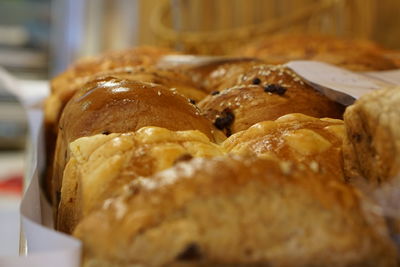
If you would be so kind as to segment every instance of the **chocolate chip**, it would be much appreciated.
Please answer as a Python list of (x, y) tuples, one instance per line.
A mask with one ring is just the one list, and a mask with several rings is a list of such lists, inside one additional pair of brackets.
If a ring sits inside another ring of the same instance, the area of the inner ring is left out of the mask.
[(234, 120), (234, 114), (229, 109), (225, 109), (218, 118), (215, 119), (214, 125), (217, 129), (222, 130), (224, 130), (226, 135), (229, 136), (231, 135), (231, 131), (230, 127)]
[(101, 133), (104, 135), (108, 135), (112, 132), (106, 130)]
[(195, 243), (191, 243), (186, 246), (186, 248), (177, 256), (177, 260), (185, 261), (189, 261), (201, 259), (202, 257), (199, 246)]
[(213, 91), (212, 93), (211, 91), (211, 95), (217, 95), (221, 92), (217, 91)]
[(194, 105), (195, 103), (196, 105), (196, 101), (193, 99), (189, 99), (189, 102)]
[(280, 95), (284, 95), (287, 90), (286, 88), (281, 86), (282, 85), (275, 84), (272, 84), (265, 86), (264, 89), (265, 92), (272, 93)]
[(261, 80), (257, 77), (253, 79), (252, 82), (253, 85), (259, 85), (261, 82)]
[(184, 153), (186, 154), (183, 154), (176, 159), (175, 158), (174, 164), (179, 163), (177, 162), (187, 161), (193, 158), (194, 157), (190, 154), (188, 153)]

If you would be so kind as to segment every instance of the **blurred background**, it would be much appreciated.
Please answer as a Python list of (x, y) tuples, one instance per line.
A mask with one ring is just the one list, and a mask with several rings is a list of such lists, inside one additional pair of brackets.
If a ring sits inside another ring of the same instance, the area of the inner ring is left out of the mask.
[(397, 17), (400, 9), (400, 1), (395, 0), (212, 0), (0, 0), (0, 65), (21, 77), (44, 78), (51, 77), (63, 70), (76, 58), (95, 54), (107, 50), (119, 49), (135, 45), (148, 44), (162, 45), (193, 53), (214, 54), (224, 54), (248, 40), (274, 33), (294, 31), (325, 33), (347, 37), (373, 39), (388, 48), (400, 48), (400, 22)]
[[(46, 87), (46, 81), (63, 71), (72, 62), (78, 58), (94, 55), (104, 51), (120, 49), (138, 45), (153, 45), (164, 46), (195, 54), (225, 54), (240, 46), (244, 42), (271, 34), (286, 32), (302, 32), (321, 33), (353, 38), (372, 39), (388, 49), (400, 49), (400, 22), (398, 15), (400, 8), (400, 0), (151, 0), (0, 0), (0, 67), (21, 81), (28, 91), (39, 85)], [(27, 127), (24, 112), (14, 96), (7, 92), (5, 83), (0, 80), (0, 237), (0, 254), (12, 252), (17, 253), (18, 241), (14, 239), (18, 232), (18, 204), (21, 197), (25, 158), (24, 151)]]

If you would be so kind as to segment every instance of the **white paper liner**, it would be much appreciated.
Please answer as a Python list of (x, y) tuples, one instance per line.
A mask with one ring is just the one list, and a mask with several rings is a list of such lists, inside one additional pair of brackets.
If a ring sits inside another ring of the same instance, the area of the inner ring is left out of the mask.
[(352, 104), (356, 99), (369, 92), (382, 88), (400, 85), (400, 70), (385, 72), (357, 73), (346, 70), (326, 63), (314, 61), (291, 61), (285, 65), (294, 71), (313, 87), (321, 92), (331, 99), (336, 101), (346, 106)]
[(16, 95), (19, 100), (26, 109), (27, 119), (29, 125), (28, 160), (25, 181), (31, 181), (25, 192), (20, 206), (21, 222), (21, 233), (24, 238), (20, 239), (27, 244), (22, 244), (26, 249), (27, 254), (19, 257), (13, 256), (4, 256), (0, 257), (0, 266), (15, 267), (24, 267), (29, 266), (36, 267), (79, 267), (81, 255), (81, 242), (69, 236), (55, 231), (51, 228), (52, 224), (52, 212), (49, 204), (43, 195), (39, 183), (41, 174), (45, 166), (43, 134), (43, 112), (40, 104), (46, 95), (48, 88), (43, 88), (46, 84), (34, 81), (24, 84), (24, 82), (18, 81), (1, 69), (0, 70), (0, 80), (5, 87), (11, 92)]
[[(0, 79), (6, 80), (7, 85), (13, 93), (17, 95), (27, 111), (30, 134), (30, 160), (27, 172), (28, 180), (30, 184), (25, 193), (20, 207), (22, 232), (26, 241), (27, 255), (18, 257), (0, 257), (0, 266), (19, 267), (23, 266), (58, 267), (80, 267), (81, 249), (80, 241), (69, 236), (52, 230), (52, 213), (51, 208), (41, 192), (39, 184), (39, 178), (44, 169), (44, 158), (43, 127), (43, 113), (38, 104), (44, 97), (22, 89), (15, 80), (0, 69)], [(362, 95), (378, 88), (400, 84), (400, 71), (388, 74), (384, 73), (383, 78), (376, 72), (369, 78), (363, 75), (344, 70), (325, 63), (306, 61), (294, 61), (286, 65), (292, 69), (327, 96), (344, 104), (349, 104)]]

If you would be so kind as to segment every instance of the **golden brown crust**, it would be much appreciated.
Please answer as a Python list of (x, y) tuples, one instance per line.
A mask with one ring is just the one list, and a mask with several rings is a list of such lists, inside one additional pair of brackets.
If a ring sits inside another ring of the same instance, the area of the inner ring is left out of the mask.
[[(67, 105), (62, 115), (60, 122), (60, 131), (64, 132), (67, 141), (69, 142), (79, 137), (93, 135), (104, 131), (119, 132), (125, 132), (134, 129), (138, 129), (145, 126), (155, 126), (164, 127), (171, 130), (185, 130), (198, 129), (213, 140), (212, 133), (213, 128), (207, 120), (201, 116), (197, 107), (189, 102), (188, 99), (162, 86), (155, 84), (120, 79), (113, 77), (103, 77), (94, 80), (86, 84), (85, 88), (76, 93), (75, 95)], [(120, 129), (114, 130), (108, 128), (110, 127)]]
[(220, 147), (212, 142), (202, 133), (198, 131), (171, 131), (164, 128), (154, 127), (144, 127), (133, 133), (98, 135), (79, 138), (70, 144), (71, 157), (65, 168), (61, 191), (61, 199), (58, 211), (57, 229), (70, 234), (80, 219), (88, 214), (97, 207), (101, 207), (106, 199), (117, 194), (125, 184), (140, 176), (148, 176), (172, 166), (177, 162), (187, 160), (193, 157), (209, 157), (220, 156), (224, 154)]
[[(126, 67), (143, 66), (151, 66), (155, 64), (161, 56), (173, 53), (177, 53), (166, 49), (147, 46), (143, 46), (121, 51), (106, 53), (98, 56), (80, 60), (73, 65), (64, 72), (52, 79), (51, 84), (51, 95), (45, 100), (44, 107), (44, 117), (46, 144), (47, 165), (51, 167), (54, 156), (55, 145), (58, 132), (58, 124), (62, 111), (67, 103), (72, 97), (76, 91), (85, 86), (83, 85), (99, 73), (105, 73)], [(51, 176), (52, 171), (49, 167), (47, 177)]]
[(400, 88), (389, 88), (375, 91), (364, 96), (359, 99), (351, 106), (346, 109), (344, 119), (347, 132), (344, 149), (346, 175), (351, 179), (364, 178), (373, 184), (378, 184), (393, 179), (395, 176), (400, 174), (400, 113)]
[(52, 80), (51, 85), (52, 92), (64, 91), (74, 85), (72, 83), (81, 83), (80, 79), (84, 79), (97, 73), (100, 72), (112, 70), (117, 68), (137, 66), (145, 66), (154, 65), (158, 60), (162, 56), (173, 53), (178, 53), (167, 49), (147, 46), (137, 47), (130, 49), (106, 53), (98, 56), (80, 60), (64, 72)]
[(201, 87), (194, 83), (190, 76), (185, 71), (177, 69), (172, 69), (160, 68), (153, 66), (141, 66), (139, 67), (129, 67), (103, 73), (101, 72), (96, 75), (97, 77), (104, 76), (112, 76), (123, 79), (133, 80), (158, 84), (166, 87), (190, 99), (194, 102), (197, 102), (204, 98), (207, 94), (207, 92), (203, 91)]
[(263, 66), (267, 64), (255, 60), (253, 61), (246, 61), (229, 63), (221, 64), (217, 66), (210, 72), (208, 74), (203, 82), (204, 86), (210, 93), (218, 91), (222, 91), (229, 88), (234, 86), (246, 84), (249, 85), (253, 83), (251, 79), (245, 81), (241, 79), (246, 75), (248, 71), (259, 66)]
[(366, 71), (395, 69), (396, 65), (394, 61), (385, 56), (384, 50), (376, 44), (370, 41), (364, 40), (348, 40), (330, 36), (303, 34), (286, 34), (282, 35), (270, 36), (252, 43), (240, 49), (234, 53), (237, 56), (245, 56), (259, 58), (270, 64), (282, 64), (292, 60), (300, 60), (304, 59), (322, 61), (355, 71)]
[(135, 180), (122, 195), (107, 202), (102, 209), (86, 217), (75, 230), (74, 235), (83, 241), (85, 267), (100, 263), (116, 266), (127, 266), (137, 264), (152, 266), (167, 265), (179, 262), (196, 264), (196, 260), (221, 264), (254, 264), (280, 266), (396, 266), (395, 249), (386, 232), (383, 219), (373, 213), (363, 211), (359, 192), (334, 178), (311, 171), (281, 168), (276, 161), (230, 157), (209, 159), (193, 159), (150, 177)]
[[(54, 98), (49, 100), (51, 102), (45, 104), (45, 120), (51, 122), (55, 122), (58, 118), (64, 106), (77, 90), (78, 90), (95, 75), (99, 73), (111, 71), (125, 67), (144, 66), (150, 66), (155, 64), (161, 56), (172, 53), (172, 51), (165, 49), (143, 46), (145, 47), (138, 47), (127, 50), (106, 53), (99, 56), (85, 59), (79, 61), (58, 76), (52, 79), (51, 84), (51, 94)], [(53, 106), (56, 101), (57, 106)]]
[(209, 121), (201, 115), (196, 106), (189, 103), (188, 99), (166, 88), (159, 85), (119, 79), (112, 77), (105, 77), (93, 80), (82, 89), (76, 93), (66, 106), (60, 120), (52, 173), (53, 193), (59, 191), (61, 185), (62, 173), (69, 157), (67, 146), (71, 142), (80, 137), (104, 133), (111, 133), (115, 132), (122, 133), (135, 131), (146, 126), (155, 126), (162, 127), (172, 130), (198, 130), (214, 141), (215, 129)]
[[(279, 65), (275, 66), (256, 63), (244, 63), (241, 64), (222, 66), (214, 71), (210, 76), (215, 79), (216, 83), (213, 88), (218, 91), (210, 95), (200, 102), (198, 106), (209, 119), (215, 122), (216, 126), (224, 130), (228, 135), (246, 129), (255, 123), (267, 120), (274, 120), (283, 115), (291, 113), (302, 113), (306, 115), (319, 118), (323, 117), (338, 118), (342, 118), (344, 107), (330, 100), (314, 89), (303, 82), (301, 78), (288, 69)], [(229, 115), (232, 119), (231, 120), (226, 119)], [(225, 121), (231, 122), (224, 124)]]
[(263, 61), (257, 59), (249, 58), (228, 58), (220, 57), (216, 60), (211, 58), (209, 61), (205, 60), (197, 65), (196, 64), (192, 65), (172, 66), (170, 68), (183, 71), (189, 75), (194, 83), (202, 87), (202, 89), (209, 93), (215, 91), (215, 85), (219, 83), (221, 79), (227, 80), (230, 75), (228, 72), (222, 75), (219, 74), (215, 75), (215, 70), (223, 66), (232, 66), (228, 71), (235, 71), (234, 66), (239, 66), (239, 71), (243, 70), (242, 69), (241, 65), (250, 65), (260, 63)]
[(225, 150), (231, 153), (250, 157), (255, 156), (262, 158), (290, 161), (297, 163), (299, 167), (312, 169), (314, 171), (327, 174), (331, 177), (335, 177), (340, 180), (344, 180), (342, 150), (342, 142), (344, 138), (345, 132), (343, 121), (332, 119), (319, 119), (300, 114), (289, 114), (272, 121), (266, 121), (255, 124), (248, 129), (237, 133), (231, 136), (221, 144)]
[(98, 77), (111, 76), (119, 78), (159, 84), (176, 91), (184, 96), (197, 102), (206, 96), (206, 92), (194, 84), (192, 80), (185, 72), (173, 69), (168, 69), (158, 68), (154, 66), (138, 65), (140, 66), (135, 66), (121, 67), (114, 69), (87, 74), (87, 76), (74, 79), (74, 82), (67, 85), (54, 91), (45, 102), (45, 119), (48, 124), (52, 124), (56, 131), (59, 118), (63, 109), (67, 103), (77, 91), (84, 87), (86, 83)]

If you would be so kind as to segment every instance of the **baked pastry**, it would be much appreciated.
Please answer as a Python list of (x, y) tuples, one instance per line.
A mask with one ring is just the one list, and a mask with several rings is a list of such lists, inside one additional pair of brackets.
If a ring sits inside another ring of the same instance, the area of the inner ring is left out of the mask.
[(63, 107), (77, 90), (79, 89), (95, 75), (100, 73), (122, 68), (126, 67), (143, 66), (150, 66), (155, 64), (161, 56), (173, 53), (172, 51), (166, 49), (151, 47), (137, 47), (132, 49), (123, 51), (111, 52), (95, 57), (84, 59), (78, 62), (56, 77), (51, 82), (51, 97), (46, 100), (45, 109), (45, 120), (51, 122), (57, 121)]
[(224, 154), (218, 145), (211, 142), (204, 134), (197, 130), (185, 131), (171, 131), (164, 128), (154, 127), (144, 127), (133, 133), (115, 133), (107, 135), (97, 135), (79, 138), (70, 144), (71, 157), (65, 168), (61, 191), (61, 199), (58, 211), (57, 229), (64, 232), (71, 233), (81, 218), (87, 215), (97, 207), (102, 206), (105, 200), (118, 193), (121, 187), (136, 178), (142, 176), (148, 176), (165, 169), (180, 161), (188, 160), (194, 157), (209, 157), (220, 156)]
[(158, 173), (153, 176), (134, 180), (121, 195), (106, 202), (101, 209), (84, 218), (73, 234), (83, 242), (83, 266), (288, 266), (396, 266), (396, 250), (387, 233), (383, 219), (375, 213), (369, 213), (362, 208), (362, 195), (358, 191), (334, 178), (309, 170), (301, 170), (282, 165), (275, 161), (234, 157), (223, 157), (211, 159), (196, 158), (186, 162), (179, 163), (172, 168)]
[(172, 51), (164, 48), (145, 46), (141, 47), (137, 47), (125, 50), (110, 52), (93, 57), (82, 59), (69, 68), (64, 72), (53, 79), (51, 85), (52, 92), (63, 91), (72, 86), (73, 83), (81, 83), (80, 79), (84, 79), (84, 78), (100, 72), (112, 70), (123, 67), (144, 66), (148, 66), (156, 64), (160, 57), (169, 54), (176, 54), (179, 52)]
[(194, 84), (191, 78), (185, 72), (173, 69), (158, 68), (154, 66), (139, 65), (139, 66), (126, 67), (92, 73), (75, 80), (74, 83), (70, 84), (65, 88), (61, 88), (52, 93), (46, 100), (45, 105), (45, 114), (46, 124), (57, 133), (57, 129), (58, 121), (62, 111), (66, 104), (78, 90), (85, 86), (86, 83), (93, 79), (100, 77), (111, 76), (119, 78), (159, 84), (176, 91), (182, 95), (189, 98), (194, 102), (197, 102), (206, 96), (206, 92)]
[(243, 130), (258, 122), (269, 120), (274, 120), (283, 115), (291, 113), (302, 113), (310, 116), (319, 118), (323, 117), (338, 118), (342, 118), (342, 114), (344, 110), (343, 106), (331, 100), (303, 82), (301, 78), (285, 67), (280, 65), (275, 66), (257, 63), (250, 63), (246, 63), (231, 65), (224, 65), (218, 68), (209, 76), (217, 81), (213, 86), (214, 91), (198, 104), (204, 115), (214, 122), (217, 128), (223, 130), (228, 136), (233, 133)]
[[(263, 66), (267, 64), (256, 60), (248, 60), (250, 61), (232, 62), (218, 65), (211, 71), (208, 74), (203, 81), (204, 88), (210, 93), (216, 94), (216, 93), (235, 86), (245, 84), (249, 85), (252, 84), (252, 80), (246, 80), (246, 84), (242, 78), (246, 75), (248, 71), (257, 66)], [(263, 73), (263, 76), (267, 76), (271, 73)], [(259, 78), (258, 76), (254, 78)]]
[[(60, 120), (51, 179), (53, 194), (60, 191), (63, 170), (69, 158), (68, 144), (80, 137), (102, 134), (132, 132), (146, 126), (156, 126), (174, 130), (198, 130), (214, 141), (219, 137), (218, 132), (208, 120), (201, 115), (197, 107), (189, 102), (188, 99), (160, 85), (120, 79), (112, 77), (102, 77), (94, 80), (86, 84), (86, 86), (76, 93), (66, 106)], [(55, 204), (59, 202), (57, 198), (53, 198)]]
[(351, 179), (364, 178), (372, 184), (378, 184), (392, 179), (400, 174), (400, 109), (400, 87), (378, 90), (365, 95), (359, 99), (351, 106), (347, 108), (344, 117), (345, 124), (347, 132), (344, 149), (346, 175)]
[(262, 63), (262, 61), (258, 59), (251, 58), (211, 57), (206, 56), (202, 57), (187, 56), (183, 55), (173, 56), (173, 59), (178, 60), (183, 57), (182, 61), (192, 58), (191, 64), (187, 64), (183, 63), (175, 65), (168, 66), (167, 64), (173, 60), (164, 62), (162, 59), (160, 65), (165, 68), (181, 71), (190, 76), (192, 81), (197, 85), (207, 92), (210, 93), (216, 90), (214, 85), (223, 80), (229, 80), (228, 76), (231, 75), (228, 73), (219, 73), (214, 71), (218, 68), (222, 71), (227, 71), (227, 68), (220, 68), (218, 67), (225, 66), (230, 66), (229, 71), (231, 72), (235, 70), (234, 66), (239, 66), (239, 72), (243, 70), (241, 66), (253, 64)]
[(259, 58), (270, 64), (282, 64), (292, 60), (314, 60), (321, 61), (336, 65), (354, 71), (363, 71), (386, 70), (395, 69), (396, 65), (393, 60), (385, 56), (385, 50), (371, 41), (363, 40), (349, 40), (331, 36), (304, 34), (281, 34), (283, 35), (267, 36), (262, 39), (248, 44), (234, 53), (237, 56), (243, 56)]
[(332, 119), (327, 118), (319, 119), (301, 114), (289, 114), (281, 117), (274, 121), (266, 121), (258, 123), (245, 130), (232, 135), (222, 143), (222, 147), (229, 153), (237, 154), (249, 157), (256, 157), (295, 162), (301, 168), (310, 168), (314, 171), (329, 174), (330, 177), (335, 177), (342, 180), (344, 179), (343, 168), (342, 143), (345, 133), (345, 128), (342, 120)]
[(104, 73), (100, 73), (95, 76), (112, 76), (123, 79), (133, 80), (158, 84), (166, 87), (188, 98), (194, 103), (198, 102), (204, 98), (208, 93), (202, 89), (202, 87), (194, 83), (191, 77), (183, 70), (176, 69), (160, 68), (152, 66), (141, 66), (139, 67), (129, 67), (108, 72)]
[[(99, 73), (103, 72), (107, 72), (126, 67), (143, 66), (153, 66), (163, 55), (174, 53), (178, 53), (162, 48), (150, 47), (143, 46), (126, 50), (106, 53), (101, 55), (80, 60), (65, 71), (51, 80), (51, 93), (44, 103), (44, 116), (46, 148), (47, 161), (46, 165), (50, 166), (54, 157), (54, 150), (58, 129), (58, 124), (62, 111), (66, 104), (76, 91), (82, 88), (86, 82), (87, 82)], [(47, 176), (51, 175), (50, 172)]]

